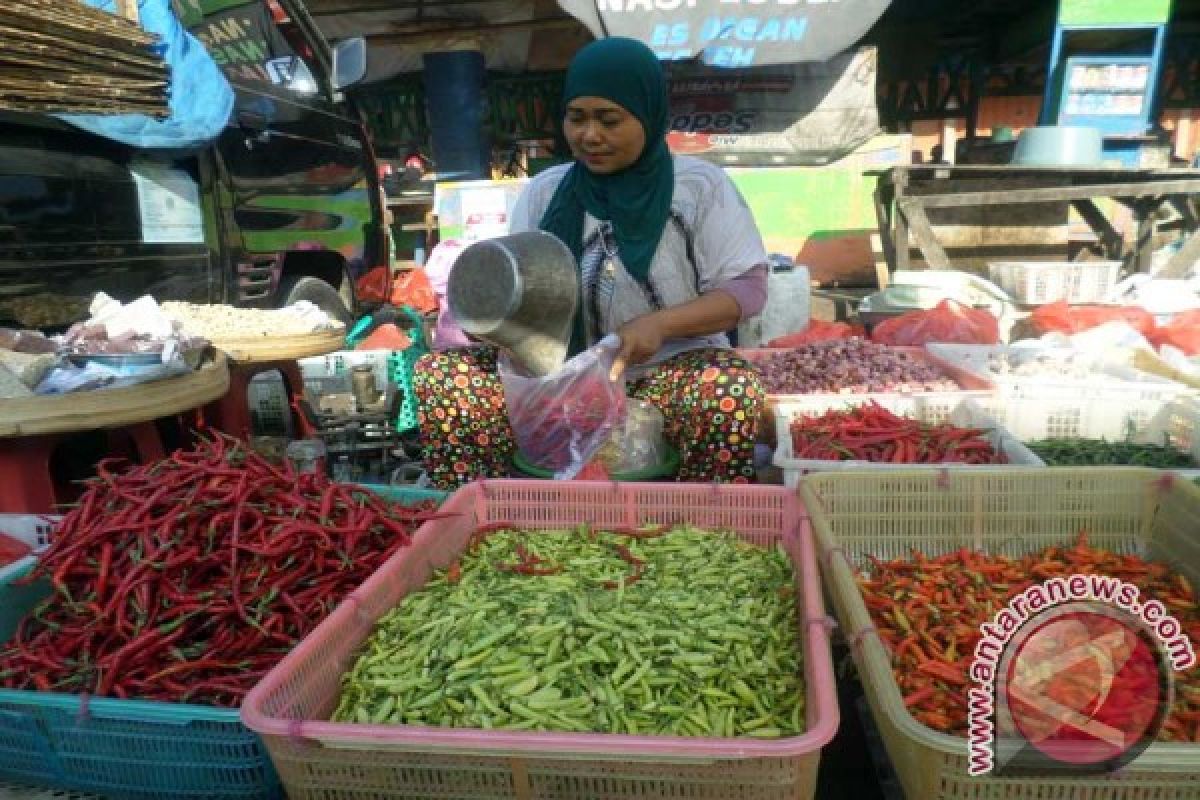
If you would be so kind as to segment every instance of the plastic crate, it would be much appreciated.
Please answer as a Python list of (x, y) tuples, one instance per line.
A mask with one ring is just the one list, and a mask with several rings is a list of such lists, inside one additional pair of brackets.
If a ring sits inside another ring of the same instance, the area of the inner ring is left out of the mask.
[(1019, 305), (1042, 305), (1064, 300), (1071, 304), (1102, 303), (1118, 281), (1122, 263), (1117, 261), (1068, 262), (1032, 261), (1001, 261), (988, 263), (990, 279), (1008, 293)]
[(1070, 542), (1085, 528), (1093, 546), (1165, 560), (1195, 583), (1200, 580), (1200, 489), (1182, 481), (1164, 481), (1159, 471), (1128, 468), (1096, 468), (1084, 470), (963, 471), (942, 475), (919, 471), (811, 475), (802, 480), (800, 493), (808, 509), (824, 568), (825, 585), (856, 664), (869, 705), (908, 798), (927, 800), (1044, 800), (1192, 800), (1200, 796), (1200, 745), (1156, 743), (1118, 773), (1087, 778), (970, 777), (965, 739), (922, 726), (905, 708), (885, 646), (876, 635), (854, 573), (870, 555), (880, 558), (907, 557), (913, 546), (932, 556), (963, 547), (1015, 556)]
[[(1008, 456), (1010, 465), (1025, 467), (1045, 466), (1042, 460), (1008, 432), (996, 424), (994, 417), (986, 410), (970, 399), (959, 399), (956, 406), (946, 415), (939, 401), (917, 396), (893, 396), (876, 400), (880, 405), (898, 415), (913, 417), (927, 424), (940, 424), (944, 422), (960, 426), (990, 429), (987, 438), (994, 447)], [(794, 458), (790, 424), (794, 416), (811, 414), (815, 412), (803, 407), (795, 408), (790, 404), (782, 404), (776, 409), (777, 443), (773, 464), (783, 469), (785, 486), (796, 487), (804, 473), (815, 472), (871, 469), (876, 470), (912, 470), (916, 464), (895, 464), (856, 460), (843, 461)], [(925, 465), (918, 468), (966, 470), (997, 469), (997, 465), (976, 465), (949, 462)], [(856, 407), (869, 402), (861, 396), (843, 396), (841, 408)]]
[(1194, 396), (1151, 386), (1115, 394), (1109, 391), (1026, 386), (1007, 392), (1003, 414), (996, 419), (1017, 438), (1025, 442), (1048, 438), (1075, 437), (1160, 443), (1166, 440), (1200, 460), (1200, 444), (1196, 430), (1200, 416), (1200, 401)]
[[(281, 798), (282, 789), (261, 738), (242, 724), (238, 711), (197, 705), (86, 697), (68, 694), (0, 689), (0, 779), (131, 800), (162, 800), (169, 798), (248, 800)], [(52, 591), (44, 579), (27, 586), (13, 585), (34, 566), (32, 556), (0, 582), (0, 643), (12, 636), (21, 619)], [(390, 500), (403, 504), (444, 499), (446, 493), (403, 487), (365, 486)], [(38, 542), (45, 544), (48, 527), (37, 526)], [(0, 530), (5, 530), (5, 520), (25, 515), (0, 515)]]
[(366, 365), (371, 366), (378, 388), (382, 390), (389, 380), (388, 363), (389, 357), (393, 351), (387, 350), (372, 350), (358, 351), (346, 350), (309, 358), (300, 359), (298, 363), (307, 386), (310, 380), (314, 382), (324, 379), (345, 376), (347, 391), (349, 387), (349, 374), (354, 367)]
[[(292, 800), (338, 797), (389, 798), (519, 798), (526, 800), (655, 798), (791, 800), (813, 797), (820, 750), (834, 735), (838, 721), (827, 627), (803, 512), (793, 492), (779, 487), (750, 487), (499, 480), (478, 482), (458, 491), (442, 508), (448, 517), (425, 524), (407, 549), (390, 560), (353, 595), (357, 602), (343, 604), (252, 690), (241, 710), (247, 725), (262, 734)], [(503, 520), (535, 528), (574, 526), (585, 520), (599, 526), (686, 521), (704, 527), (734, 529), (747, 540), (766, 546), (782, 542), (795, 564), (801, 591), (808, 730), (800, 736), (776, 740), (663, 737), (359, 725), (326, 722), (340, 691), (340, 679), (379, 618), (462, 552), (477, 525)]]
[[(925, 412), (930, 422), (944, 422), (965, 398), (971, 398), (985, 410), (993, 411), (996, 403), (996, 385), (988, 380), (917, 347), (894, 347), (934, 366), (962, 388), (958, 391), (882, 392), (859, 394), (825, 393), (795, 394), (768, 394), (764, 424), (774, 431), (776, 426), (777, 408), (784, 406), (791, 412), (818, 413), (831, 409), (844, 407), (849, 401), (864, 400), (875, 400), (882, 403), (903, 398), (923, 398)], [(769, 356), (786, 352), (790, 349), (739, 349), (737, 352), (752, 363), (757, 363)]]
[(31, 555), (23, 557), (6, 565), (0, 565), (0, 583), (8, 582), (18, 575), (25, 575), (36, 560), (36, 554), (48, 545), (50, 532), (59, 517), (54, 515), (0, 514), (0, 532), (29, 546), (32, 551)]
[(997, 372), (992, 367), (992, 356), (1007, 356), (1011, 353), (1044, 353), (1048, 355), (1071, 350), (1067, 348), (991, 345), (971, 345), (940, 343), (930, 343), (925, 347), (932, 356), (995, 384), (1001, 391), (1011, 386), (1043, 386), (1073, 390), (1094, 389), (1117, 393), (1134, 391), (1159, 390), (1172, 395), (1191, 392), (1190, 388), (1170, 378), (1144, 371), (1134, 366), (1118, 367), (1114, 365), (1091, 373), (1084, 377), (1065, 376), (1045, 373), (1035, 376), (1020, 375), (1009, 372)]

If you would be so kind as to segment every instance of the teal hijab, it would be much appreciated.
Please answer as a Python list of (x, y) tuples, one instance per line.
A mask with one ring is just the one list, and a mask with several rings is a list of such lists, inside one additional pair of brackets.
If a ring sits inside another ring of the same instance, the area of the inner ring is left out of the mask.
[(667, 86), (660, 61), (647, 46), (631, 38), (615, 37), (598, 40), (581, 49), (571, 63), (566, 76), (563, 97), (564, 106), (575, 98), (591, 96), (609, 99), (634, 115), (644, 127), (646, 144), (638, 160), (621, 172), (608, 175), (595, 175), (577, 160), (569, 169), (552, 198), (538, 227), (559, 237), (573, 253), (578, 264), (582, 256), (585, 212), (600, 220), (611, 222), (622, 264), (631, 276), (643, 284), (647, 282), (652, 260), (669, 217), (674, 185), (673, 163), (665, 140), (668, 124)]

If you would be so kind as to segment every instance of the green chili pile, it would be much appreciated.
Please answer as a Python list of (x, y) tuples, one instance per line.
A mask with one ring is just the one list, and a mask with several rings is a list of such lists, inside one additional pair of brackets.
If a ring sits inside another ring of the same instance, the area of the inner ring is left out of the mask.
[(1172, 468), (1193, 468), (1199, 466), (1191, 455), (1169, 444), (1140, 443), (1069, 437), (1046, 439), (1028, 442), (1027, 446), (1050, 466), (1090, 466), (1105, 465), (1138, 466), (1167, 469)]
[(382, 618), (344, 681), (334, 721), (525, 730), (770, 738), (799, 734), (804, 728), (804, 697), (801, 683), (797, 617), (792, 570), (784, 551), (759, 549), (728, 533), (713, 533), (690, 527), (604, 531), (583, 528), (532, 532), (483, 529), (469, 552)]

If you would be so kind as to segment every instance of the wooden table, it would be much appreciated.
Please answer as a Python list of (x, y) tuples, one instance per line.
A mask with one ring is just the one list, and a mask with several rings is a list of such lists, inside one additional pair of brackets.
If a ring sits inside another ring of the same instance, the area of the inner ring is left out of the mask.
[[(894, 167), (881, 173), (874, 201), (887, 264), (894, 270), (909, 270), (911, 262), (910, 244), (914, 241), (930, 269), (952, 269), (950, 259), (936, 237), (927, 210), (994, 205), (1023, 205), (1052, 202), (1069, 202), (1095, 233), (1108, 258), (1119, 261), (1125, 257), (1123, 238), (1095, 202), (1096, 198), (1111, 198), (1130, 208), (1138, 221), (1137, 236), (1129, 258), (1133, 270), (1146, 271), (1150, 268), (1155, 211), (1166, 204), (1175, 207), (1189, 236), (1181, 250), (1173, 256), (1158, 277), (1185, 278), (1191, 264), (1200, 258), (1200, 224), (1194, 204), (1200, 197), (1200, 169), (1057, 168), (1004, 165), (916, 165)], [(1030, 188), (997, 190), (988, 184), (1000, 178), (1023, 178)], [(978, 182), (979, 189), (961, 190), (962, 183)], [(955, 190), (947, 187), (954, 180)]]
[(50, 459), (56, 447), (70, 435), (88, 431), (122, 429), (130, 436), (140, 461), (151, 461), (164, 457), (163, 448), (154, 421), (193, 410), (226, 395), (230, 385), (230, 373), (226, 357), (219, 352), (196, 371), (184, 375), (125, 387), (1, 401), (0, 409), (0, 511), (12, 513), (45, 513), (53, 511), (57, 498), (50, 470)]
[(250, 438), (252, 422), (248, 401), (249, 384), (256, 375), (277, 370), (283, 379), (287, 400), (295, 430), (302, 439), (315, 433), (300, 407), (304, 391), (303, 377), (296, 359), (328, 354), (343, 348), (347, 331), (344, 327), (335, 330), (288, 337), (260, 337), (237, 339), (222, 339), (213, 341), (213, 346), (227, 354), (230, 360), (230, 385), (227, 393), (205, 409), (205, 417), (210, 427), (241, 438)]

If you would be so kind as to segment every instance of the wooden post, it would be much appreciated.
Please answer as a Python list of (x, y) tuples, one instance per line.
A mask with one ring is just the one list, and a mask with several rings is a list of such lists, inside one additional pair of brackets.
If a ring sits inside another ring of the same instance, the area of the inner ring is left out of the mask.
[(895, 250), (895, 265), (897, 271), (909, 270), (911, 265), (909, 228), (907, 219), (901, 208), (900, 200), (904, 198), (908, 188), (908, 177), (906, 172), (900, 169), (894, 169), (892, 174), (893, 178), (893, 190), (892, 199), (894, 210), (894, 227), (893, 246)]

